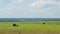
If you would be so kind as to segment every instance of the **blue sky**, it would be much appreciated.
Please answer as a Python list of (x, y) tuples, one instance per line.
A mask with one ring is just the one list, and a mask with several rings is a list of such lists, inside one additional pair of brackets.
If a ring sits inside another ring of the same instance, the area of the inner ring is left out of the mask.
[(60, 0), (0, 0), (0, 18), (60, 18)]

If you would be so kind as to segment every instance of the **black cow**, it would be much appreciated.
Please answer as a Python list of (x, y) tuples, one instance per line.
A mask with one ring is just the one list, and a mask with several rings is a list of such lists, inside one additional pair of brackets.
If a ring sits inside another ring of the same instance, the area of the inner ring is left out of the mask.
[(47, 23), (42, 23), (45, 24)]
[(14, 27), (18, 27), (18, 25), (14, 24), (13, 25)]

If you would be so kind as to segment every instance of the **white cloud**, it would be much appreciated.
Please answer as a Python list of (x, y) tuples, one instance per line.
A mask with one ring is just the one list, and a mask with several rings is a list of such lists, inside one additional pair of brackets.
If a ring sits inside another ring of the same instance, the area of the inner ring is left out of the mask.
[[(22, 10), (22, 7), (18, 6), (17, 5), (12, 3), (8, 3), (5, 7), (0, 9), (0, 15), (2, 12), (2, 17), (4, 15), (8, 15), (6, 16), (11, 15), (11, 16), (15, 14), (16, 14), (16, 12), (19, 13), (17, 12)], [(17, 11), (15, 11), (15, 10), (16, 10)]]
[[(13, 17), (22, 17), (22, 16), (24, 12), (22, 12), (22, 6), (21, 8), (20, 3), (24, 2), (22, 1), (24, 0), (10, 0), (7, 4), (7, 0), (6, 1), (2, 0), (0, 0), (1, 1), (0, 5), (2, 5), (0, 7), (2, 7), (4, 8), (0, 8), (0, 17), (1, 15), (0, 19), (2, 16), (3, 18), (6, 17), (4, 18), (10, 17), (8, 18)], [(17, 5), (18, 3), (19, 5)], [(2, 1), (3, 1), (3, 2), (2, 3)], [(4, 3), (4, 4), (3, 5), (3, 3)], [(19, 13), (19, 11), (20, 11), (20, 12)], [(25, 14), (24, 13), (24, 15), (25, 15)]]
[(37, 17), (48, 18), (52, 17), (52, 18), (56, 16), (57, 16), (60, 10), (59, 11), (60, 7), (60, 2), (53, 0), (37, 0), (33, 2), (29, 4), (28, 3), (29, 9), (29, 15), (32, 17)]
[[(1, 14), (3, 15), (2, 17), (5, 17), (4, 15), (6, 15), (6, 17), (9, 17), (10, 16), (10, 17), (23, 17), (23, 18), (26, 17), (29, 18), (30, 16), (31, 18), (35, 18), (36, 17), (38, 18), (38, 17), (56, 17), (54, 15), (58, 14), (59, 13), (60, 14), (60, 12), (57, 12), (60, 11), (59, 7), (60, 7), (60, 2), (58, 2), (54, 0), (37, 0), (32, 2), (32, 3), (29, 4), (28, 3), (26, 4), (26, 3), (22, 4), (23, 3), (23, 0), (11, 0), (11, 2), (7, 3), (3, 1), (2, 3), (0, 3), (1, 6), (0, 7), (2, 6), (2, 4), (5, 6), (3, 8), (0, 8), (0, 16)], [(26, 6), (28, 4), (28, 7)], [(2, 0), (0, 0), (1, 2)], [(4, 4), (3, 3), (4, 2)], [(27, 2), (28, 2), (28, 1)], [(20, 5), (21, 4), (21, 5)], [(24, 5), (24, 6), (23, 6)]]
[(30, 4), (29, 5), (30, 7), (37, 8), (41, 8), (44, 4), (48, 3), (45, 1), (35, 1)]
[(12, 9), (10, 8), (3, 8), (5, 9), (0, 9), (0, 12), (3, 14), (11, 14), (12, 13)]
[(22, 3), (24, 1), (22, 0), (14, 0), (11, 2), (16, 3)]
[(60, 2), (56, 2), (52, 0), (39, 0), (35, 1), (29, 4), (29, 7), (36, 8), (41, 8), (47, 5), (49, 6), (49, 4), (52, 5), (60, 5)]

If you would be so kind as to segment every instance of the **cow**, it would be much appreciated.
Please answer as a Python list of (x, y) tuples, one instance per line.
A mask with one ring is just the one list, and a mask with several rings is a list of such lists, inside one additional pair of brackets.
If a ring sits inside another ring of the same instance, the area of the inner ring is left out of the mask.
[(42, 23), (45, 24), (47, 23)]
[(18, 27), (18, 25), (14, 24), (13, 23), (13, 27)]

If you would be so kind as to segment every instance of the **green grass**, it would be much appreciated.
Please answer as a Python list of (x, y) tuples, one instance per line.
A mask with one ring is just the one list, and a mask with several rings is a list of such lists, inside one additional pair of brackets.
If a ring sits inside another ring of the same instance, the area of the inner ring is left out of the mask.
[[(39, 21), (41, 22), (0, 22), (0, 30), (7, 29), (21, 30), (32, 31), (60, 31), (60, 21)], [(13, 27), (12, 24), (14, 23), (18, 24), (18, 27)], [(44, 22), (47, 24), (43, 24), (43, 22)]]

